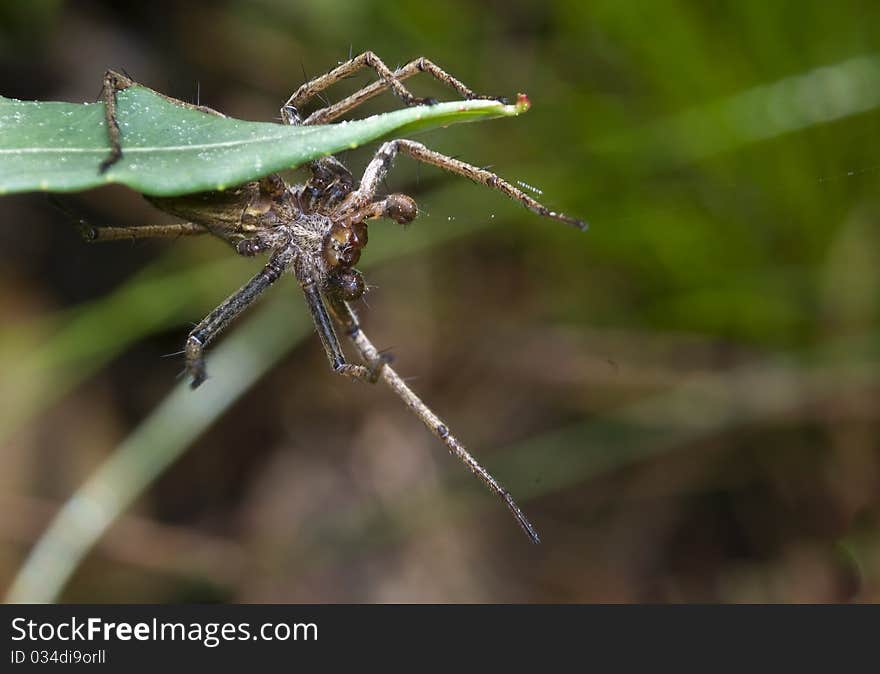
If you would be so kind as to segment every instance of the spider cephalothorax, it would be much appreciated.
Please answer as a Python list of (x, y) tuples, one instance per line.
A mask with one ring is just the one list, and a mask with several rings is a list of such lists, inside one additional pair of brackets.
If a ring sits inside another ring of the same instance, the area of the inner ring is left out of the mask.
[[(307, 164), (311, 177), (301, 185), (289, 185), (277, 173), (228, 190), (149, 200), (158, 207), (187, 221), (180, 224), (114, 228), (87, 228), (85, 234), (90, 241), (209, 233), (228, 241), (241, 256), (268, 255), (268, 260), (261, 271), (213, 311), (190, 332), (185, 345), (186, 369), (194, 389), (205, 381), (204, 347), (268, 287), (289, 272), (297, 278), (333, 371), (371, 383), (382, 377), (439, 439), (504, 501), (531, 540), (539, 542), (537, 533), (505, 489), (467, 452), (449, 429), (409, 388), (362, 332), (349, 302), (361, 298), (365, 288), (364, 279), (355, 267), (367, 242), (367, 222), (380, 217), (404, 224), (414, 220), (418, 212), (414, 199), (402, 194), (380, 195), (379, 188), (399, 152), (474, 181), (516, 200), (534, 213), (584, 229), (584, 222), (549, 209), (496, 174), (442, 154), (411, 140), (399, 139), (383, 143), (365, 169), (357, 186), (349, 170), (333, 157), (323, 157)], [(305, 125), (329, 123), (385, 90), (390, 90), (408, 105), (429, 102), (414, 97), (401, 82), (419, 72), (427, 72), (465, 98), (494, 98), (478, 95), (427, 59), (419, 58), (392, 72), (373, 52), (365, 52), (301, 86), (280, 109), (283, 123)], [(340, 100), (303, 117), (300, 113), (304, 104), (329, 86), (365, 66), (374, 69), (381, 79)], [(100, 167), (103, 172), (123, 155), (123, 139), (116, 117), (116, 92), (135, 84), (127, 77), (108, 70), (104, 79), (104, 100), (111, 151)], [(364, 364), (347, 363), (333, 324), (341, 326), (357, 350)], [(180, 104), (210, 114), (222, 114), (207, 108), (176, 101)]]

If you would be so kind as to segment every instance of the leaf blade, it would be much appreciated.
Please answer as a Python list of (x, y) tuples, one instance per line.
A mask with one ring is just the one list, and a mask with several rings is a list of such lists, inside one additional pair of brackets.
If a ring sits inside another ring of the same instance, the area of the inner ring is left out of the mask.
[(117, 93), (118, 121), (121, 129), (123, 158), (102, 175), (97, 169), (109, 150), (103, 104), (21, 101), (0, 97), (0, 194), (31, 191), (79, 191), (111, 183), (121, 183), (147, 195), (170, 196), (226, 188), (345, 149), (350, 149), (393, 133), (403, 133), (460, 122), (517, 115), (529, 108), (524, 96), (514, 106), (486, 100), (456, 101), (402, 109), (362, 119), (321, 126), (290, 126), (274, 123), (246, 121), (207, 113), (177, 105), (146, 87), (134, 86)]

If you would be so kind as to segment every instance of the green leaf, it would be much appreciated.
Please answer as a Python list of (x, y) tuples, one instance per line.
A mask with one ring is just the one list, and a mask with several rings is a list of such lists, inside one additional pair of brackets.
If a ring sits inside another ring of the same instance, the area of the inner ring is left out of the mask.
[(121, 183), (148, 195), (170, 196), (229, 187), (342, 150), (350, 149), (393, 133), (402, 134), (414, 130), (488, 118), (518, 115), (529, 108), (528, 99), (521, 95), (515, 106), (484, 100), (457, 101), (403, 109), (362, 119), (321, 126), (289, 126), (281, 124), (245, 121), (210, 114), (178, 105), (143, 86), (133, 86), (118, 93), (117, 117), (121, 131), (123, 158), (101, 175), (99, 165), (110, 151), (102, 103), (81, 104), (23, 101), (0, 97), (0, 194), (29, 191), (78, 191), (110, 183)]

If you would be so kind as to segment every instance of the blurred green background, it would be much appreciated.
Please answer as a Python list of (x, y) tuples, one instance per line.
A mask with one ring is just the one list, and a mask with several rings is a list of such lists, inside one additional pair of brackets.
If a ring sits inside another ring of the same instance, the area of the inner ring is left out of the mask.
[[(276, 289), (213, 348), (211, 396), (179, 389), (180, 351), (187, 330), (256, 269), (215, 240), (85, 245), (71, 226), (78, 217), (100, 225), (171, 221), (122, 187), (64, 197), (65, 214), (38, 194), (2, 198), (0, 211), (0, 588), (8, 588), (55, 513), (121, 445), (144, 484), (111, 469), (98, 487), (124, 514), (89, 511), (79, 499), (65, 511), (94, 527), (56, 526), (68, 539), (44, 550), (21, 600), (55, 567), (63, 601), (409, 602), (880, 601), (880, 386), (878, 352), (880, 301), (880, 4), (860, 2), (402, 2), (256, 0), (212, 3), (36, 2), (0, 4), (0, 92), (24, 99), (95, 100), (105, 68), (123, 69), (149, 87), (247, 119), (270, 120), (301, 81), (369, 48), (393, 66), (424, 54), (482, 93), (529, 93), (534, 108), (523, 117), (432, 131), (418, 137), (431, 147), (538, 187), (546, 205), (589, 220), (586, 235), (536, 217), (486, 189), (401, 158), (387, 185), (416, 197), (423, 214), (410, 227), (374, 223), (362, 266), (374, 288), (358, 311), (377, 346), (393, 349), (398, 370), (520, 501), (545, 540), (531, 547), (505, 511), (384, 388), (353, 384), (330, 373), (293, 283)], [(411, 81), (418, 95), (453, 97), (425, 76)], [(373, 78), (368, 72), (327, 92), (337, 99)], [(357, 172), (369, 158), (369, 148), (341, 157)], [(99, 541), (80, 564), (73, 550), (91, 534)], [(383, 95), (357, 116), (399, 105)], [(155, 482), (148, 477), (181, 455)]]

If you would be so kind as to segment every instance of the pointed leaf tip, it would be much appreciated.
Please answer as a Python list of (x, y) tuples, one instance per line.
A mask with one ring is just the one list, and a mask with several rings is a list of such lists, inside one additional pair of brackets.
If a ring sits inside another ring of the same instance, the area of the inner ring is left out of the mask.
[(518, 93), (517, 100), (515, 105), (516, 113), (519, 114), (523, 113), (529, 110), (531, 106), (530, 98), (524, 93)]

